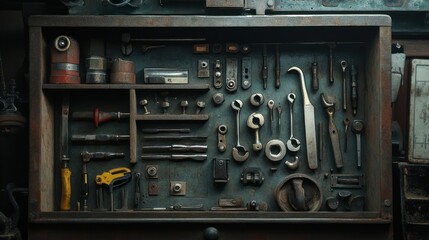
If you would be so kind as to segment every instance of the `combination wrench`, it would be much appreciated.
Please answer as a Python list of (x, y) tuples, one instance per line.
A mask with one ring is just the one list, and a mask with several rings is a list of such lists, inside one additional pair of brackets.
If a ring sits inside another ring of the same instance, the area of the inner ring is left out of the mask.
[(243, 101), (237, 99), (233, 101), (231, 105), (233, 109), (237, 112), (236, 115), (236, 127), (237, 143), (232, 152), (233, 158), (235, 160), (238, 162), (244, 162), (249, 156), (249, 152), (245, 147), (240, 144), (240, 111), (243, 105)]
[(252, 146), (254, 151), (258, 151), (262, 150), (263, 147), (259, 137), (259, 130), (264, 124), (264, 118), (262, 114), (258, 113), (251, 113), (253, 114), (249, 115), (247, 122), (248, 127), (255, 130), (255, 142)]
[(293, 132), (294, 123), (293, 120), (293, 107), (296, 96), (294, 93), (289, 93), (287, 97), (289, 103), (290, 117), (290, 128), (291, 134), (289, 139), (286, 144), (289, 151), (294, 152), (295, 152), (299, 151), (300, 147), (300, 141), (294, 137)]

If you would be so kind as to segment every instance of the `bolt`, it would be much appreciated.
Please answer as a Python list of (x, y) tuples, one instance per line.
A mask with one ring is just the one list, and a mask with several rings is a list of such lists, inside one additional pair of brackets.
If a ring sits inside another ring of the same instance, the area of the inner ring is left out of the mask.
[(201, 61), (200, 65), (202, 69), (203, 68), (207, 68), (208, 64), (207, 61)]
[(179, 183), (176, 183), (173, 187), (173, 192), (178, 193), (181, 191), (182, 187), (183, 186)]
[(167, 110), (170, 106), (170, 103), (168, 102), (168, 98), (165, 98), (163, 102), (162, 101), (162, 106), (164, 114), (168, 113), (167, 112)]
[(391, 201), (387, 199), (384, 200), (384, 204), (386, 207), (390, 207), (391, 205)]
[(220, 76), (221, 78), (221, 72), (220, 71), (216, 71), (215, 73), (215, 77), (219, 78)]
[(249, 53), (250, 51), (250, 46), (248, 45), (243, 45), (241, 49), (242, 52), (245, 53)]
[(221, 93), (215, 93), (213, 96), (213, 100), (216, 105), (219, 105), (223, 103), (225, 99), (224, 100), (224, 95)]
[(157, 168), (154, 166), (152, 166), (147, 169), (147, 173), (150, 177), (154, 177), (157, 173)]
[(196, 114), (200, 114), (200, 113), (205, 107), (205, 102), (203, 101), (197, 101), (197, 109)]
[(143, 107), (144, 111), (143, 115), (144, 114), (150, 114), (150, 113), (147, 108), (148, 103), (147, 99), (143, 99), (139, 101), (139, 104)]
[(186, 112), (186, 108), (187, 108), (189, 104), (188, 105), (188, 101), (184, 100), (185, 101), (181, 101), (180, 105), (182, 109), (182, 114), (185, 114)]

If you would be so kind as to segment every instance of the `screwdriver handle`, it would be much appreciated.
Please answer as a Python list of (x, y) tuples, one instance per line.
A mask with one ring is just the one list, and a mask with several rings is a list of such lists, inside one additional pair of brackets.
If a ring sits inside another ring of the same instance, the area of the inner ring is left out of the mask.
[(315, 60), (312, 64), (311, 68), (312, 74), (312, 89), (315, 91), (317, 91), (319, 88), (318, 69), (318, 64)]
[(71, 209), (70, 205), (71, 199), (71, 180), (70, 182), (72, 171), (71, 173), (71, 169), (68, 167), (63, 167), (61, 170), (61, 183), (62, 189), (60, 205), (60, 209), (64, 211), (67, 211)]

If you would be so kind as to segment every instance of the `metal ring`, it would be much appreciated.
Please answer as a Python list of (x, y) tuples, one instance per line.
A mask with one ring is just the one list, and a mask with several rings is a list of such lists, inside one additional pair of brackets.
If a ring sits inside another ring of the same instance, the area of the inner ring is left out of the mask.
[[(55, 39), (54, 44), (55, 49), (61, 52), (67, 51), (70, 48), (71, 42), (70, 38), (66, 36), (62, 35), (60, 35)], [(64, 46), (58, 45), (61, 43), (65, 43), (65, 45)]]
[[(273, 139), (268, 142), (265, 147), (265, 154), (268, 159), (272, 161), (279, 161), (283, 159), (285, 157), (286, 153), (287, 150), (285, 145), (281, 140), (277, 139)], [(272, 153), (271, 149), (274, 145), (275, 146), (279, 147), (279, 153), (275, 154)]]
[(264, 98), (262, 94), (260, 93), (255, 93), (250, 96), (250, 102), (252, 106), (257, 107), (261, 106), (264, 102)]
[(222, 124), (223, 125), (219, 125), (218, 128), (218, 132), (221, 134), (225, 135), (226, 134), (228, 129), (226, 125)]
[(52, 63), (51, 65), (51, 69), (53, 70), (57, 70), (74, 71), (79, 71), (79, 66), (78, 64), (66, 63)]

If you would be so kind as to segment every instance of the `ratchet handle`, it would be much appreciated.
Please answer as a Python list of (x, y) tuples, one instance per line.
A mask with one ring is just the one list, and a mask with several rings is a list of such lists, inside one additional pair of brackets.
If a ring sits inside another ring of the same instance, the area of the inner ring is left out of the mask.
[(70, 210), (71, 194), (71, 180), (70, 182), (71, 176), (71, 169), (67, 167), (61, 169), (61, 183), (62, 189), (61, 194), (60, 209), (64, 211), (66, 211)]

